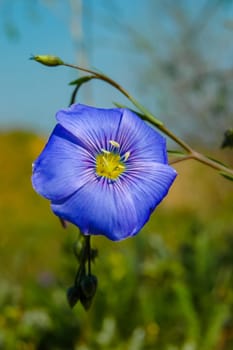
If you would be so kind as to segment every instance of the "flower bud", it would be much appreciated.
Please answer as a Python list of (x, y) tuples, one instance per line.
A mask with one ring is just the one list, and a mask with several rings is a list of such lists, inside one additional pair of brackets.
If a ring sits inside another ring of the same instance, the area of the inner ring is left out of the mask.
[(92, 275), (86, 275), (82, 280), (80, 286), (80, 301), (83, 306), (85, 310), (88, 310), (90, 307), (92, 303), (93, 298), (96, 292), (97, 286), (97, 280), (96, 276)]
[(63, 65), (64, 63), (59, 57), (50, 55), (35, 55), (37, 56), (33, 56), (29, 59), (35, 60), (35, 61), (47, 66), (54, 66)]
[(82, 280), (80, 285), (82, 292), (86, 298), (91, 298), (95, 295), (97, 287), (97, 280), (96, 276), (92, 275), (86, 275)]
[(72, 309), (75, 306), (78, 301), (80, 297), (80, 292), (79, 287), (74, 286), (70, 287), (67, 291), (67, 299), (70, 306)]
[(224, 139), (222, 143), (221, 148), (227, 148), (225, 147), (233, 148), (233, 129), (229, 129), (225, 131), (224, 135)]

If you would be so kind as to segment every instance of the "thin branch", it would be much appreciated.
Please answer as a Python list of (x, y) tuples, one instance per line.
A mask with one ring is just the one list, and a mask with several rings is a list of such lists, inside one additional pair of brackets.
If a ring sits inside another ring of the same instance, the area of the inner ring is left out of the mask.
[(144, 115), (144, 119), (156, 127), (166, 135), (182, 147), (187, 153), (184, 157), (177, 159), (173, 160), (170, 164), (174, 164), (182, 161), (183, 160), (194, 159), (212, 168), (230, 175), (233, 176), (233, 170), (199, 153), (192, 149), (187, 143), (177, 136), (164, 125), (160, 120), (156, 119), (152, 113), (150, 112), (136, 100), (119, 84), (112, 79), (105, 75), (101, 73), (96, 72), (92, 70), (84, 68), (74, 65), (66, 63), (63, 63), (64, 66), (70, 67), (93, 75), (97, 78), (109, 84), (114, 87), (118, 90), (131, 101), (138, 110)]
[(229, 175), (233, 176), (233, 169), (231, 169), (218, 162), (211, 159), (195, 151), (192, 151), (190, 154), (182, 156), (178, 158), (173, 159), (169, 161), (169, 164), (172, 165), (176, 164), (183, 161), (190, 160), (195, 160), (208, 166), (220, 172), (229, 174)]
[(227, 167), (211, 159), (210, 159), (202, 154), (198, 153), (199, 152), (194, 152), (192, 155), (193, 159), (194, 159), (208, 166), (221, 172), (227, 173), (233, 176), (233, 169)]
[(99, 79), (106, 82), (114, 87), (118, 90), (132, 102), (138, 109), (138, 110), (144, 114), (146, 118), (145, 119), (160, 130), (169, 137), (182, 147), (185, 150), (190, 153), (192, 150), (190, 146), (178, 137), (168, 129), (167, 129), (165, 125), (160, 121), (150, 112), (130, 95), (123, 87), (112, 79), (105, 75), (101, 73), (95, 72), (95, 71), (78, 66), (66, 63), (62, 65), (69, 67), (77, 69), (90, 74), (94, 75)]
[(183, 161), (193, 159), (193, 156), (191, 155), (188, 155), (184, 156), (170, 160), (169, 163), (171, 165), (176, 164)]

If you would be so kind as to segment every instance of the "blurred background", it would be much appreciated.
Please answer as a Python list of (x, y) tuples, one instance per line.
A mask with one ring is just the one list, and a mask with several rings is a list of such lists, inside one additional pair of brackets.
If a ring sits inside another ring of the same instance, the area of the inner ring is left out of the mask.
[[(164, 202), (157, 208), (150, 221), (136, 237), (115, 244), (102, 237), (93, 237), (92, 244), (100, 253), (92, 269), (100, 284), (91, 309), (86, 313), (78, 303), (71, 311), (66, 300), (66, 289), (72, 285), (77, 265), (73, 252), (73, 245), (77, 238), (77, 230), (70, 225), (65, 231), (55, 216), (51, 213), (48, 202), (34, 193), (31, 187), (31, 165), (42, 149), (55, 123), (55, 113), (69, 104), (72, 88), (68, 83), (76, 79), (80, 73), (65, 67), (48, 68), (29, 60), (32, 54), (51, 54), (60, 56), (63, 60), (99, 70), (116, 80), (172, 130), (198, 150), (233, 166), (232, 149), (221, 149), (224, 131), (233, 127), (233, 0), (144, 0), (66, 0), (0, 0), (0, 229), (0, 349), (7, 350), (65, 349), (70, 350), (119, 350), (233, 350), (233, 185), (212, 170), (191, 161), (177, 164), (178, 177)], [(131, 106), (119, 92), (99, 81), (92, 81), (82, 88), (76, 101), (100, 107), (111, 107), (114, 101)], [(169, 148), (178, 148), (168, 140)]]

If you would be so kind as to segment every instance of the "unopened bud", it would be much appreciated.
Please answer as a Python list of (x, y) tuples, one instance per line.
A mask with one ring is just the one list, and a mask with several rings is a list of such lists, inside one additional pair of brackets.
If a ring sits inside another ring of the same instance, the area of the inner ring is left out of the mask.
[(97, 280), (96, 276), (92, 275), (88, 275), (84, 277), (81, 282), (81, 288), (83, 293), (87, 298), (91, 298), (95, 295), (97, 287)]
[(67, 299), (70, 306), (72, 309), (75, 306), (78, 301), (80, 297), (80, 291), (78, 287), (73, 286), (71, 287), (67, 290)]
[(91, 306), (93, 299), (94, 296), (96, 292), (97, 286), (97, 278), (93, 275), (88, 275), (83, 278), (80, 285), (81, 289), (79, 290), (81, 291), (80, 296), (80, 301), (83, 306), (85, 310), (89, 310), (89, 309)]
[(32, 56), (30, 59), (40, 63), (47, 66), (54, 66), (63, 65), (64, 63), (59, 57), (50, 55), (35, 55), (37, 56)]

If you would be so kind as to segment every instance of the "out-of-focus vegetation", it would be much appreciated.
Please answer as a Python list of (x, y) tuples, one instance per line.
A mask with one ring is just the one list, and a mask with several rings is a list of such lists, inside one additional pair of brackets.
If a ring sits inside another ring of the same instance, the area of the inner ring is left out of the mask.
[[(77, 265), (73, 252), (73, 244), (77, 237), (77, 230), (70, 225), (67, 230), (62, 229), (58, 220), (50, 211), (48, 202), (33, 192), (30, 181), (32, 161), (36, 158), (46, 141), (28, 133), (12, 132), (0, 135), (1, 152), (0, 157), (0, 189), (1, 193), (0, 210), (0, 349), (9, 350), (64, 349), (93, 350), (91, 349), (148, 350), (160, 349), (165, 350), (232, 350), (233, 346), (233, 214), (233, 198), (232, 183), (199, 164), (190, 163), (176, 164), (179, 175), (169, 195), (156, 211), (141, 233), (134, 238), (117, 243), (111, 242), (102, 237), (94, 237), (92, 246), (98, 248), (99, 254), (93, 267), (93, 273), (98, 276), (99, 283), (97, 293), (90, 311), (85, 312), (78, 303), (71, 311), (66, 300), (66, 289), (72, 284)], [(222, 159), (226, 151), (220, 153)]]
[[(0, 133), (0, 345), (0, 350), (187, 350), (233, 350), (233, 184), (199, 163), (185, 162), (176, 165), (179, 175), (167, 198), (157, 209), (150, 221), (136, 237), (115, 244), (102, 237), (93, 237), (92, 248), (98, 248), (99, 255), (93, 267), (93, 272), (98, 278), (98, 289), (91, 309), (86, 313), (78, 303), (72, 311), (66, 301), (66, 289), (72, 285), (77, 266), (77, 262), (73, 254), (73, 245), (78, 236), (77, 229), (70, 225), (65, 231), (55, 216), (51, 213), (48, 202), (34, 193), (30, 182), (31, 164), (41, 151), (45, 140), (25, 132)], [(214, 144), (216, 148), (221, 144), (224, 131), (232, 129), (232, 29), (232, 0), (174, 1), (170, 0), (141, 2), (141, 20), (134, 16), (134, 1), (129, 15), (125, 15), (125, 1), (76, 1), (43, 0), (37, 1), (21, 1), (33, 26), (40, 15), (38, 5), (43, 3), (59, 14), (59, 5), (67, 3), (67, 24), (71, 29), (71, 37), (77, 50), (79, 62), (111, 72), (123, 84), (130, 81), (130, 73), (134, 73), (135, 88), (142, 101), (154, 112), (162, 115), (165, 122), (172, 130), (179, 130), (193, 146), (198, 139), (201, 144)], [(6, 0), (1, 3), (0, 19), (9, 38), (16, 39), (26, 34), (19, 31), (21, 22), (15, 22), (14, 14), (19, 2)], [(232, 165), (232, 149), (206, 152)], [(22, 81), (14, 79), (14, 91), (21, 89)], [(107, 57), (100, 67), (96, 57), (102, 57), (100, 53)], [(43, 89), (45, 85), (43, 76), (37, 77), (37, 81), (41, 80)], [(48, 41), (54, 42), (48, 27)], [(49, 99), (53, 95), (48, 89)], [(9, 78), (16, 70), (12, 69)], [(27, 48), (30, 54), (30, 43)]]

